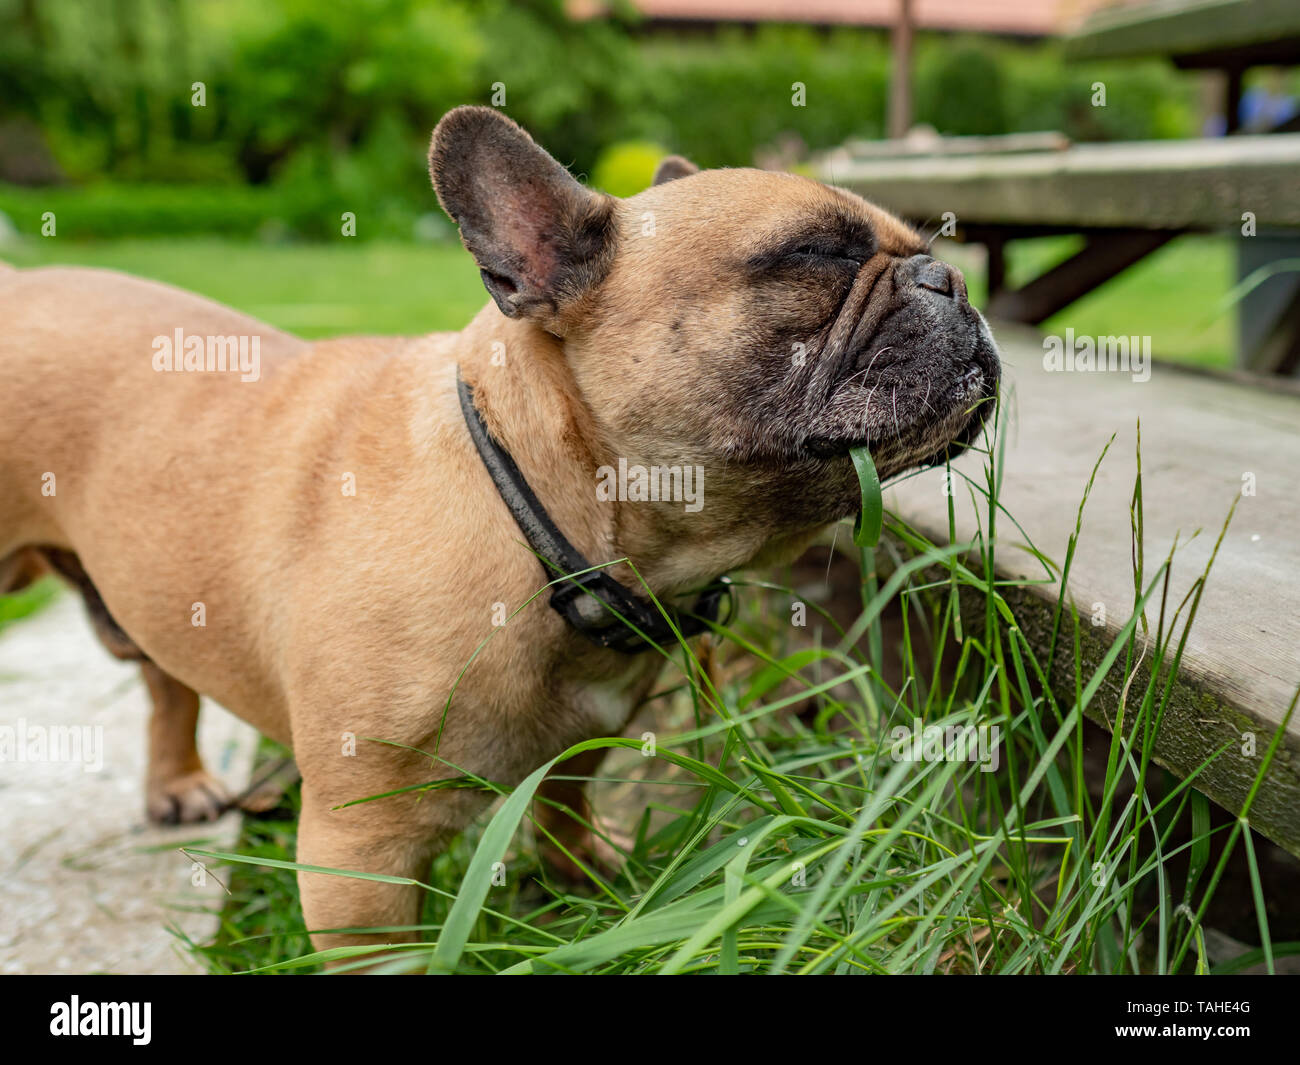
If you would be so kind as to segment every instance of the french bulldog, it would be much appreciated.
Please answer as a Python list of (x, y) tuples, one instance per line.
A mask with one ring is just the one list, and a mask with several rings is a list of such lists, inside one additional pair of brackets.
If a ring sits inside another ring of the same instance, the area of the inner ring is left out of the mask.
[[(676, 156), (664, 161), (651, 188), (622, 200), (584, 186), (498, 110), (461, 106), (438, 122), (428, 156), (434, 190), (477, 264), (491, 300), (461, 333), (307, 342), (193, 294), (116, 273), (75, 267), (0, 271), (0, 592), (52, 567), (77, 587), (109, 652), (140, 662), (153, 704), (146, 809), (156, 821), (202, 821), (226, 809), (226, 792), (202, 766), (193, 740), (201, 691), (294, 751), (303, 779), (299, 863), (420, 879), (436, 853), (492, 800), (490, 790), (420, 786), (469, 773), (508, 788), (576, 742), (622, 731), (665, 661), (651, 645), (704, 629), (715, 602), (699, 592), (731, 570), (784, 563), (860, 504), (850, 448), (868, 446), (881, 479), (947, 458), (975, 440), (997, 394), (997, 349), (957, 270), (931, 257), (920, 233), (854, 194), (799, 176), (748, 169), (699, 170)], [(302, 872), (299, 879), (304, 918), (317, 947), (394, 942), (400, 934), (326, 931), (416, 924), (420, 894), (410, 886)], [(580, 846), (586, 807), (578, 784), (548, 780), (536, 815), (563, 849)], [(592, 753), (563, 766), (566, 777), (592, 773)], [(600, 580), (565, 581), (582, 561)]]

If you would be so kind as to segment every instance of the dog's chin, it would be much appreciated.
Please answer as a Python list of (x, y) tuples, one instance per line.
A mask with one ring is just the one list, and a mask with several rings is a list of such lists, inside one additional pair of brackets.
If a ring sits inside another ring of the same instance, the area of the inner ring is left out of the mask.
[(856, 433), (814, 432), (804, 438), (801, 448), (806, 457), (825, 462), (848, 458), (854, 448), (868, 446), (882, 482), (912, 469), (943, 465), (968, 449), (978, 438), (992, 406), (992, 383), (974, 371), (946, 405), (946, 414), (937, 418), (930, 412), (892, 428), (891, 432), (875, 438)]
[[(915, 446), (901, 447), (893, 440), (887, 448), (869, 445), (879, 480), (883, 486), (912, 470), (942, 466), (968, 449), (978, 437), (986, 418), (983, 414), (971, 411), (957, 432), (924, 436)], [(805, 460), (811, 460), (824, 474), (827, 495), (823, 498), (828, 505), (826, 520), (836, 521), (856, 516), (860, 508), (861, 496), (858, 479), (849, 455), (853, 448), (868, 445), (867, 440), (811, 436), (804, 443)]]

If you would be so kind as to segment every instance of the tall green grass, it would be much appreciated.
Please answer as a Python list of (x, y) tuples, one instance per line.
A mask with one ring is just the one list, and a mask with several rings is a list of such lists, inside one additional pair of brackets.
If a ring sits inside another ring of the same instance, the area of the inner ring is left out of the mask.
[[(1028, 539), (998, 504), (1003, 437), (995, 420), (985, 439), (983, 469), (950, 498), (954, 539), (956, 507), (970, 505), (979, 519), (975, 539), (940, 547), (895, 517), (880, 548), (861, 552), (861, 614), (846, 632), (825, 617), (834, 640), (813, 642), (789, 622), (794, 590), (765, 581), (740, 582), (737, 619), (719, 628), (707, 652), (665, 648), (665, 667), (649, 737), (597, 739), (571, 749), (607, 748), (611, 753), (598, 783), (596, 832), (617, 856), (610, 869), (590, 866), (585, 885), (565, 885), (538, 861), (534, 793), (550, 762), (512, 790), (470, 779), (503, 795), (494, 815), (456, 841), (419, 885), (426, 898), (421, 943), (391, 948), (382, 964), (387, 970), (474, 973), (1165, 973), (1209, 970), (1201, 924), (1235, 845), (1250, 847), (1249, 803), (1228, 829), (1212, 829), (1207, 800), (1194, 789), (1199, 769), (1179, 782), (1153, 765), (1153, 752), (1209, 566), (1178, 604), (1168, 597), (1172, 557), (1145, 558), (1140, 436), (1130, 530), (1134, 543), (1132, 612), (1094, 668), (1083, 667), (1081, 621), (1067, 597), (1057, 597), (1048, 647), (1030, 643), (1010, 602), (1025, 583), (998, 576), (999, 539)], [(277, 824), (272, 844), (258, 826), (251, 854), (194, 853), (238, 865), (225, 931), (202, 955), (215, 971), (288, 971), (360, 964), (348, 948), (311, 954), (292, 904), (291, 831)], [(1000, 766), (992, 773), (956, 756), (914, 761), (895, 758), (891, 730), (914, 720), (945, 727), (996, 725), (1001, 731)], [(1091, 707), (1114, 725), (1103, 774), (1085, 772), (1084, 716)], [(901, 604), (903, 683), (891, 687), (883, 670), (886, 610)], [(1058, 565), (1036, 547), (1044, 583), (1068, 581), (1091, 482), (1080, 486), (1079, 520)], [(1300, 946), (1271, 943), (1259, 872), (1251, 852), (1250, 873), (1265, 966)], [(1128, 678), (1117, 705), (1095, 706), (1112, 669)], [(1264, 756), (1257, 781), (1267, 772), (1285, 723)], [(1046, 682), (1063, 663), (1072, 682)]]

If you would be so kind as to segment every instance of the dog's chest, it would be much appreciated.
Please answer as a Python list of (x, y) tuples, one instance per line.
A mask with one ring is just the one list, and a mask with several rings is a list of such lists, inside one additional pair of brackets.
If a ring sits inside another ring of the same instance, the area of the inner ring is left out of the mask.
[(662, 660), (656, 656), (647, 655), (623, 660), (618, 671), (596, 676), (574, 676), (565, 680), (567, 700), (581, 719), (588, 737), (615, 736), (622, 732), (649, 690), (662, 665)]
[(622, 731), (635, 709), (634, 700), (624, 686), (605, 682), (588, 685), (578, 693), (577, 699), (580, 712), (590, 726), (594, 735), (615, 735)]

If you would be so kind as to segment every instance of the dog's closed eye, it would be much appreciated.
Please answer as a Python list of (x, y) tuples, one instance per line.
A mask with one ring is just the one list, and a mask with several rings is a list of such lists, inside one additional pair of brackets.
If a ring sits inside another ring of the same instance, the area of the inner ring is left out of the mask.
[(840, 273), (850, 268), (855, 271), (859, 270), (872, 255), (868, 248), (827, 236), (824, 240), (814, 238), (788, 244), (766, 255), (758, 256), (751, 260), (751, 266), (761, 271), (775, 269), (782, 272), (793, 269), (804, 272), (833, 270)]
[(750, 270), (759, 273), (775, 270), (784, 271), (794, 268), (803, 270), (816, 269), (832, 266), (838, 269), (851, 266), (855, 269), (861, 268), (873, 254), (873, 248), (857, 242), (846, 242), (829, 235), (825, 240), (804, 238), (763, 252), (750, 257), (747, 264)]
[(790, 258), (802, 260), (825, 261), (840, 263), (850, 263), (856, 266), (861, 266), (865, 260), (865, 256), (851, 252), (847, 249), (833, 248), (809, 244), (800, 246), (790, 253)]

